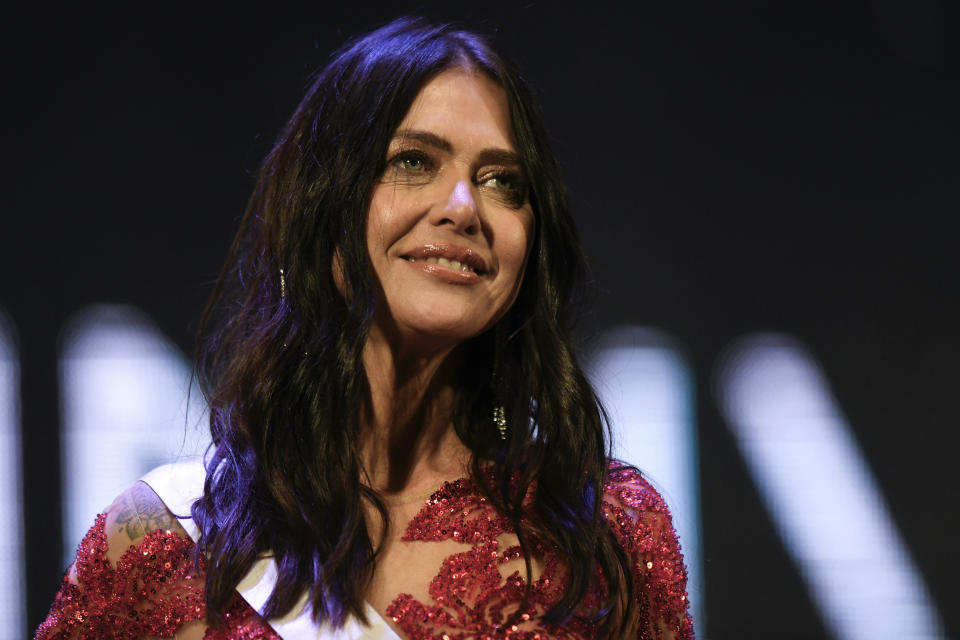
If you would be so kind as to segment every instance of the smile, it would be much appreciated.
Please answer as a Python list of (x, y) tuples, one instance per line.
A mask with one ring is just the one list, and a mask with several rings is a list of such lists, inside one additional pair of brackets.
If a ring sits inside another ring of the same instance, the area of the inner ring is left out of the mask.
[(433, 256), (421, 259), (407, 256), (406, 259), (410, 262), (425, 262), (438, 265), (456, 270), (477, 273), (477, 271), (469, 265), (456, 260), (451, 260), (441, 257), (433, 257)]
[(429, 243), (404, 253), (401, 257), (405, 260), (412, 263), (424, 263), (467, 274), (471, 274), (475, 276), (485, 276), (490, 272), (486, 261), (474, 250), (466, 247), (442, 243)]

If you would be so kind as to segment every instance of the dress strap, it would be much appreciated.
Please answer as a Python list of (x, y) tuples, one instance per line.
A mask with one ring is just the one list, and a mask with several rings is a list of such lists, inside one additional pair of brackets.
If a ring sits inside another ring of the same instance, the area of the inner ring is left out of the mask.
[(157, 467), (143, 476), (140, 480), (147, 484), (157, 494), (195, 543), (199, 540), (199, 529), (191, 517), (192, 503), (202, 496), (206, 472), (201, 458), (192, 457), (186, 460)]
[[(337, 629), (325, 624), (317, 625), (310, 614), (306, 593), (304, 593), (295, 607), (285, 616), (266, 621), (283, 640), (402, 640), (371, 605), (366, 604), (367, 626), (351, 615), (342, 628)], [(177, 519), (195, 543), (199, 538), (199, 529), (190, 516), (190, 506), (202, 495), (206, 472), (202, 461), (199, 457), (158, 467), (145, 475), (140, 479), (151, 487)], [(277, 580), (277, 567), (271, 555), (265, 554), (254, 565), (238, 586), (237, 590), (250, 606), (260, 614), (263, 610), (267, 600)]]

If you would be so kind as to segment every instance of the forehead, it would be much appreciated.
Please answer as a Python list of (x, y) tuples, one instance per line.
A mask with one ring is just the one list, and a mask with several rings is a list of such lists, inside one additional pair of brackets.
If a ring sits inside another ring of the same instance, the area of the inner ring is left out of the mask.
[(477, 143), (487, 147), (493, 146), (514, 150), (514, 141), (506, 94), (502, 87), (482, 73), (457, 67), (443, 71), (422, 86), (397, 130), (411, 129), (424, 130), (439, 134), (451, 141), (455, 147), (465, 144)]

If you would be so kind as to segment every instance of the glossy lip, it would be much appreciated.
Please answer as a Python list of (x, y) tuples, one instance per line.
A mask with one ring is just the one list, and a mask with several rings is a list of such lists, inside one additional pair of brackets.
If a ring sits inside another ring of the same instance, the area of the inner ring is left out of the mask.
[[(418, 266), (422, 264), (475, 278), (487, 275), (490, 270), (484, 259), (474, 251), (468, 248), (449, 244), (426, 244), (402, 255), (404, 259), (412, 258), (418, 262), (410, 263)], [(458, 261), (469, 266), (474, 271), (461, 271), (420, 261), (432, 257)]]

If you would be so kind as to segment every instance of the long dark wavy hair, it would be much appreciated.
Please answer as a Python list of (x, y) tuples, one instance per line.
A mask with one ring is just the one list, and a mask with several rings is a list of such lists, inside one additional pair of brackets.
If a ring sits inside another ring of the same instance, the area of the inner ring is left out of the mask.
[[(471, 364), (456, 381), (453, 423), (459, 437), (472, 452), (472, 475), (497, 508), (510, 518), (525, 553), (536, 540), (556, 550), (569, 569), (562, 599), (545, 614), (549, 623), (560, 624), (574, 614), (600, 574), (606, 599), (596, 615), (605, 635), (623, 636), (636, 617), (629, 561), (601, 515), (601, 498), (607, 471), (607, 436), (603, 411), (577, 362), (570, 328), (571, 305), (584, 265), (560, 174), (536, 104), (523, 78), (477, 34), (412, 18), (402, 18), (346, 44), (317, 75), (261, 167), (245, 215), (201, 325), (197, 351), (198, 382), (209, 404), (212, 441), (203, 496), (191, 509), (202, 534), (197, 548), (207, 559), (206, 595), (209, 621), (218, 626), (237, 585), (263, 551), (272, 550), (279, 575), (264, 612), (268, 618), (286, 614), (306, 590), (315, 620), (341, 626), (350, 614), (365, 620), (364, 594), (373, 572), (379, 541), (371, 539), (365, 523), (364, 502), (374, 505), (389, 526), (386, 509), (376, 493), (365, 485), (357, 438), (369, 388), (361, 357), (373, 313), (375, 280), (366, 245), (365, 224), (373, 185), (385, 169), (388, 143), (421, 87), (439, 72), (458, 65), (487, 75), (506, 92), (516, 145), (528, 178), (536, 228), (524, 280), (515, 303), (494, 328), (460, 346)], [(508, 439), (502, 441), (491, 419), (494, 406), (504, 406)], [(336, 257), (344, 289), (339, 288), (331, 269)], [(533, 501), (523, 498), (533, 486)], [(532, 565), (527, 554), (528, 586)]]

